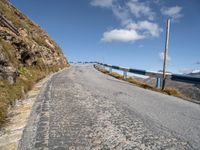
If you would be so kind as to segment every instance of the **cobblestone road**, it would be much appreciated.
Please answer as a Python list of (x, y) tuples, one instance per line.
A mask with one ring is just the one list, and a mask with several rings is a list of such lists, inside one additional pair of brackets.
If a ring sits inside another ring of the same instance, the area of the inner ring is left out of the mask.
[[(91, 66), (72, 66), (71, 68), (56, 75), (46, 84), (35, 105), (28, 124), (23, 136), (19, 149), (28, 150), (36, 149), (39, 150), (85, 150), (106, 150), (113, 149), (120, 150), (122, 149), (127, 150), (170, 149), (192, 149), (194, 148), (186, 138), (162, 125), (148, 117), (148, 110), (145, 115), (141, 114), (127, 103), (122, 100), (127, 99), (134, 99), (134, 96), (130, 95), (122, 90), (116, 90), (114, 86), (113, 88), (106, 87), (106, 83), (102, 83), (101, 77), (104, 77), (104, 80), (110, 82), (116, 82), (115, 84), (126, 86), (125, 83), (104, 75), (98, 72)], [(90, 71), (97, 76), (95, 78), (85, 78)]]

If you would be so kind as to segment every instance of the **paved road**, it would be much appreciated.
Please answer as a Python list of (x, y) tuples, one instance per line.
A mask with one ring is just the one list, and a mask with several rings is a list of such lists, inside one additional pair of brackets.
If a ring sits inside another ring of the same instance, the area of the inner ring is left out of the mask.
[(62, 150), (66, 149), (73, 150), (88, 150), (92, 149), (96, 150), (103, 149), (103, 150), (114, 149), (120, 150), (123, 149), (130, 150), (134, 149), (138, 150), (143, 149), (200, 149), (200, 106), (180, 99), (136, 87), (127, 83), (101, 73), (96, 70), (90, 65), (74, 65), (58, 74), (54, 75), (52, 79), (47, 83), (41, 92), (36, 102), (28, 124), (24, 132), (21, 144), (19, 149), (28, 150), (39, 149)]

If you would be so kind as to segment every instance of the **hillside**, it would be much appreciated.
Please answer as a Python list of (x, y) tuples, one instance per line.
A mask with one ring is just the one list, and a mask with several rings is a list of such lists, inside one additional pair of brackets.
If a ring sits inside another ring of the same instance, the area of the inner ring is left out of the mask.
[(49, 74), (57, 71), (69, 65), (61, 49), (49, 36), (41, 27), (32, 21), (18, 10), (6, 0), (0, 0), (0, 126), (5, 120), (8, 108), (14, 103), (16, 99), (22, 98), (27, 91), (31, 89), (35, 82), (43, 78)]

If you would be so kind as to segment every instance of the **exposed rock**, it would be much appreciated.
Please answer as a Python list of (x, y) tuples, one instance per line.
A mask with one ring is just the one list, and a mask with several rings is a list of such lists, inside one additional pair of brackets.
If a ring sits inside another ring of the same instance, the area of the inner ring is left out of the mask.
[(6, 57), (3, 52), (3, 49), (1, 45), (0, 46), (0, 80), (8, 80), (10, 84), (12, 84), (16, 81), (17, 73), (15, 68), (10, 65), (12, 64), (9, 64), (9, 61)]
[(28, 35), (27, 30), (22, 28), (21, 28), (18, 30), (21, 36), (23, 37), (27, 37)]
[(4, 66), (1, 66), (0, 69), (0, 80), (8, 80), (10, 84), (16, 83), (15, 82), (17, 77), (17, 72), (15, 68), (11, 66), (6, 66), (8, 67)]
[(3, 49), (1, 45), (0, 46), (0, 66), (7, 66), (8, 64), (8, 59), (6, 59), (5, 55), (3, 53)]
[(50, 47), (54, 49), (55, 47), (53, 44), (52, 45), (48, 39), (45, 39), (45, 41)]
[(3, 0), (0, 0), (0, 12), (7, 21), (15, 28), (16, 28), (19, 34), (15, 32), (10, 28), (0, 21), (0, 80), (8, 80), (11, 84), (15, 82), (17, 77), (18, 68), (21, 66), (40, 66), (41, 64), (44, 66), (53, 67), (57, 66), (60, 68), (61, 65), (63, 67), (69, 65), (61, 50), (59, 46), (49, 37), (47, 33), (40, 28), (40, 27), (30, 20), (7, 1)]

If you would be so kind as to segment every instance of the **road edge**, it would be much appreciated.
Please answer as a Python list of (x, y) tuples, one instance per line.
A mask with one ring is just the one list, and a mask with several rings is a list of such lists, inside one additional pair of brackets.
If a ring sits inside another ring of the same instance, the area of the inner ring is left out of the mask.
[(23, 138), (24, 131), (29, 123), (29, 119), (35, 107), (38, 98), (43, 89), (46, 87), (47, 83), (51, 80), (53, 76), (60, 73), (65, 70), (70, 68), (70, 66), (59, 71), (49, 75), (35, 84), (31, 90), (26, 94), (24, 99), (17, 100), (15, 106), (10, 110), (8, 114), (8, 118), (9, 122), (1, 129), (0, 138), (0, 150), (15, 150), (19, 149), (21, 142), (22, 136)]

